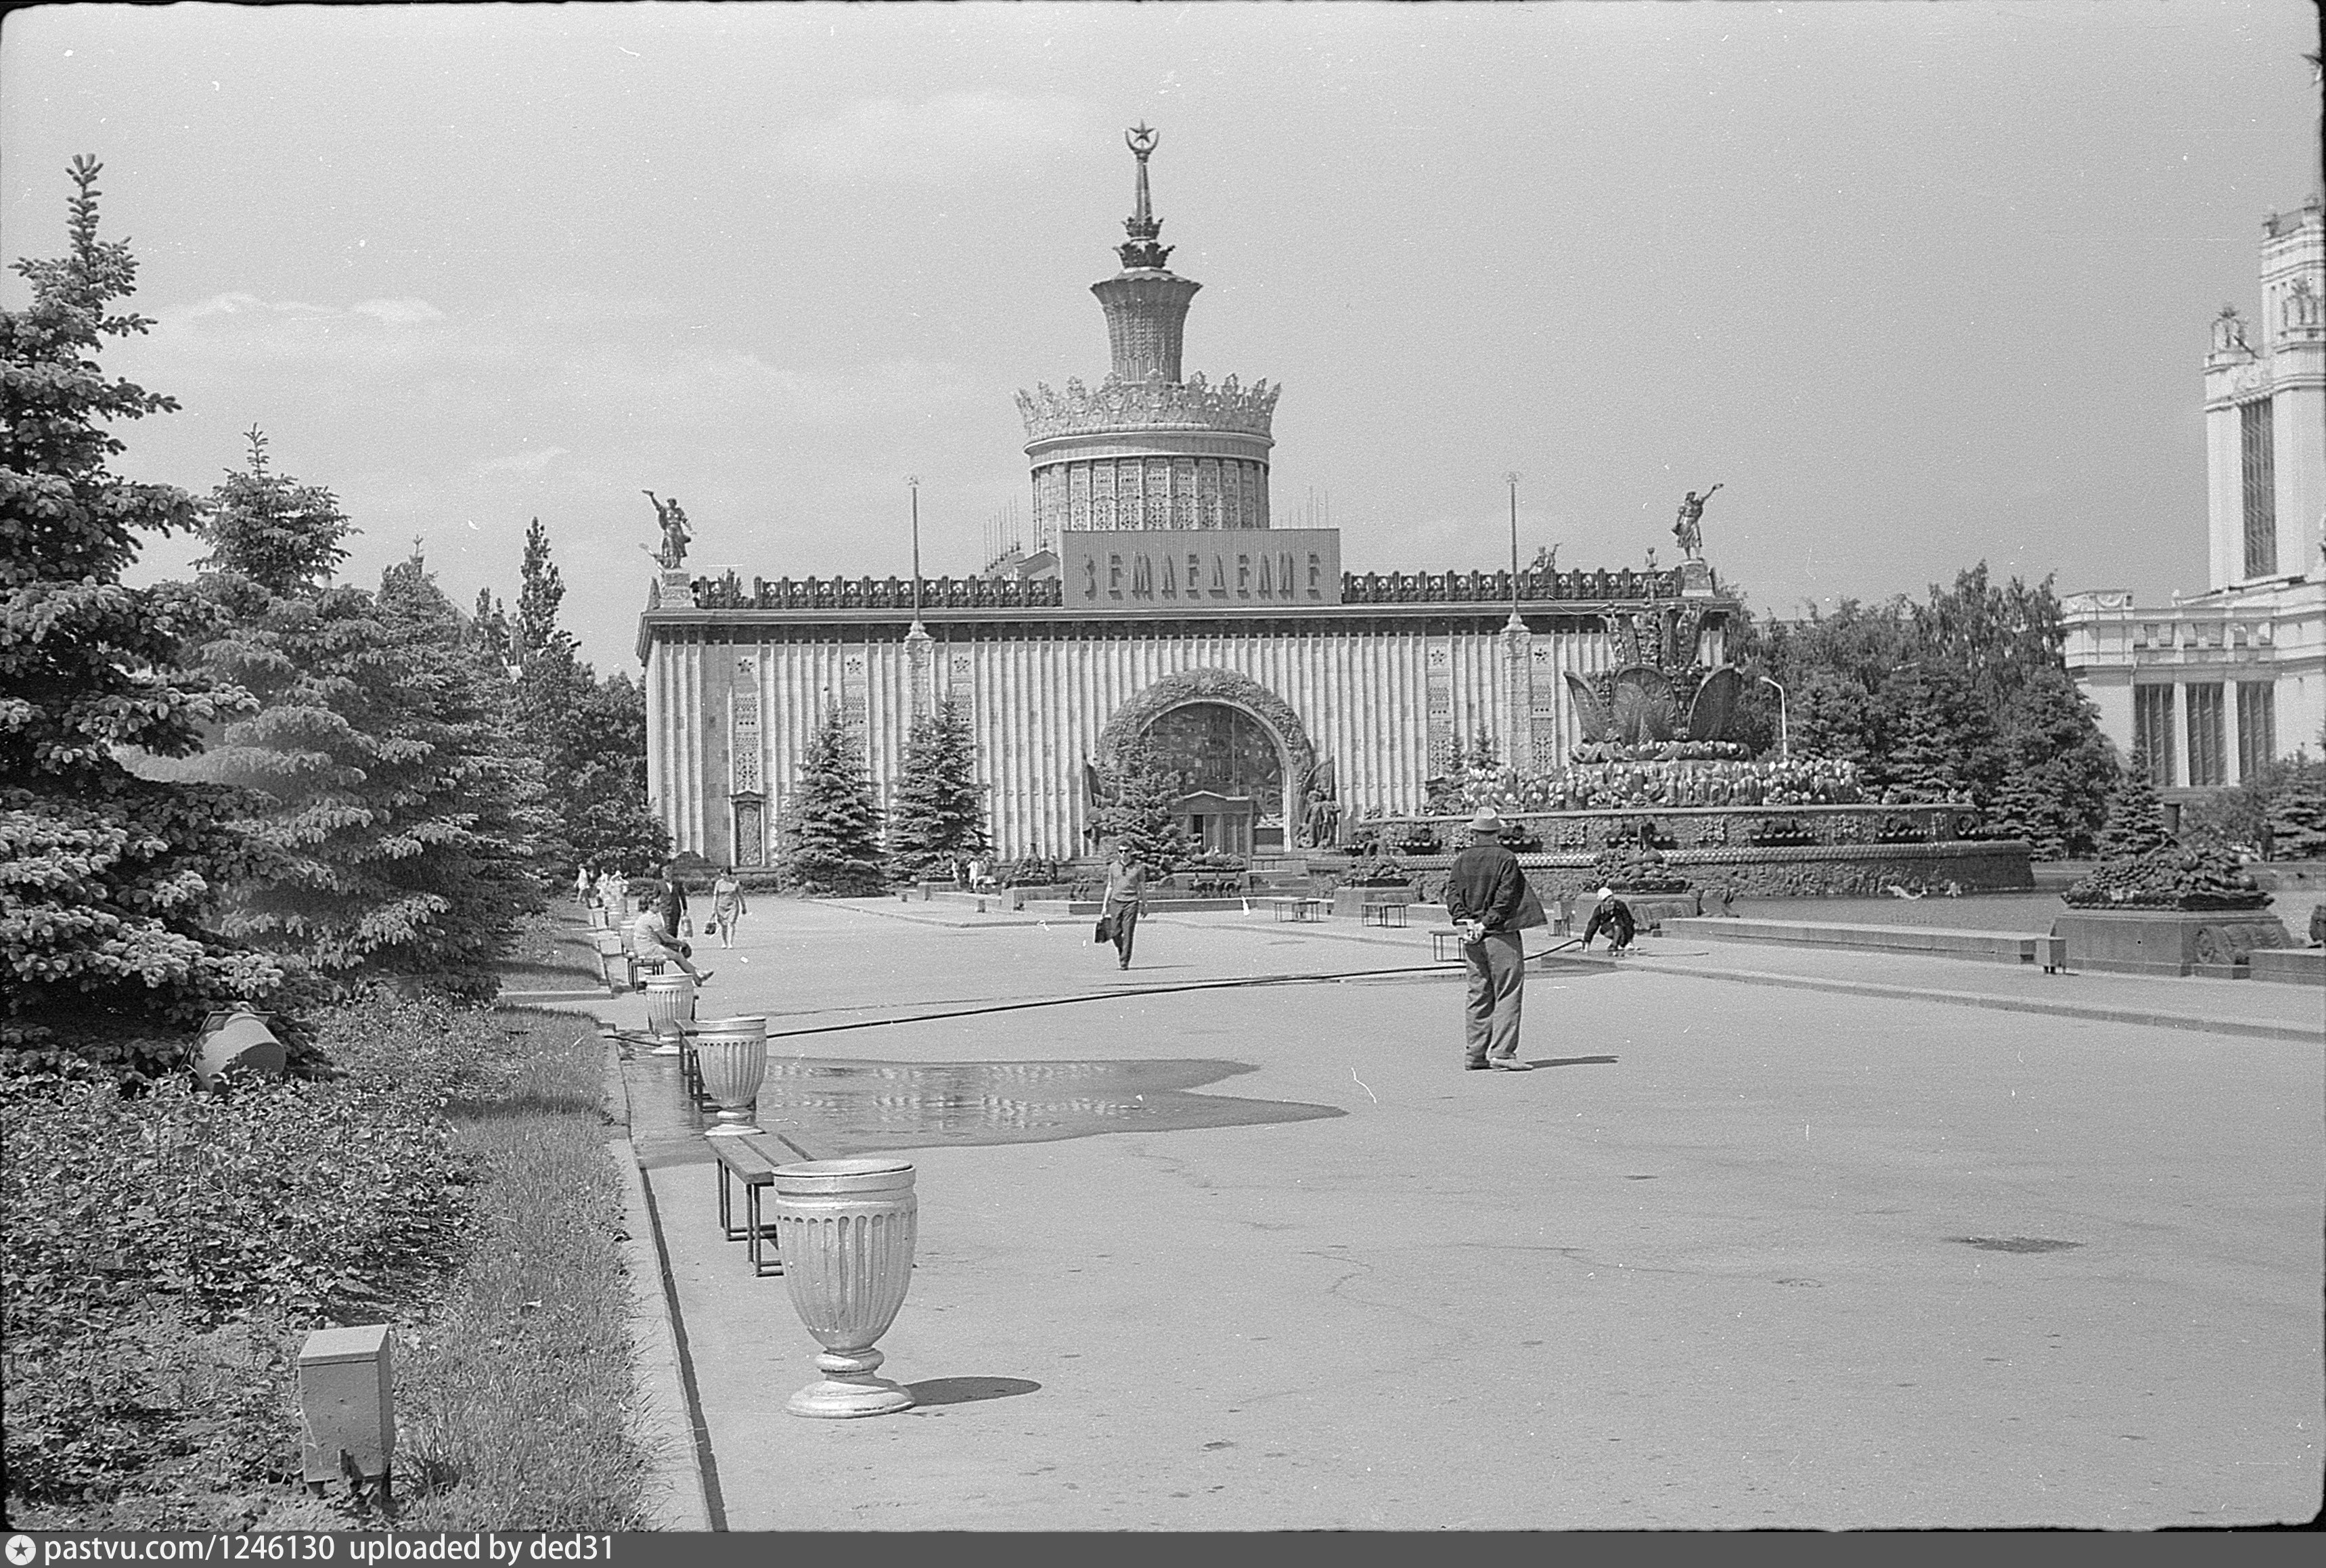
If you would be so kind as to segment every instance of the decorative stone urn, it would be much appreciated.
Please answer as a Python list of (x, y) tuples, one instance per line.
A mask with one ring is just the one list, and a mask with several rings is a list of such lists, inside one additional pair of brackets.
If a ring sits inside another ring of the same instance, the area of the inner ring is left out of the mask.
[(752, 1112), (767, 1068), (766, 1016), (744, 1016), (702, 1021), (691, 1026), (704, 1093), (719, 1107), (716, 1124), (706, 1130), (706, 1136), (742, 1136), (760, 1131), (752, 1123)]
[(795, 1415), (820, 1418), (843, 1418), (900, 1412), (914, 1403), (906, 1388), (876, 1375), (885, 1358), (872, 1346), (893, 1322), (908, 1288), (916, 1234), (915, 1166), (894, 1159), (861, 1158), (805, 1162), (778, 1167), (773, 1175), (773, 1215), (792, 1304), (811, 1334), (825, 1350), (814, 1359), (825, 1378), (793, 1394), (786, 1407)]
[(648, 975), (642, 985), (647, 1000), (647, 1030), (665, 1039), (656, 1049), (656, 1054), (676, 1054), (681, 1052), (677, 1040), (682, 1025), (693, 1019), (694, 998), (693, 979), (681, 970)]

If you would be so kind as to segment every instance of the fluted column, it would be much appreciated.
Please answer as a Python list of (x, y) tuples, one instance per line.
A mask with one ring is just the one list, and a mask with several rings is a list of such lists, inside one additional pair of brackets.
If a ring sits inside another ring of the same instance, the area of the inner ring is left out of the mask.
[(1531, 634), (1515, 608), (1499, 636), (1503, 662), (1504, 704), (1507, 719), (1503, 759), (1507, 765), (1524, 770), (1533, 766), (1532, 719)]

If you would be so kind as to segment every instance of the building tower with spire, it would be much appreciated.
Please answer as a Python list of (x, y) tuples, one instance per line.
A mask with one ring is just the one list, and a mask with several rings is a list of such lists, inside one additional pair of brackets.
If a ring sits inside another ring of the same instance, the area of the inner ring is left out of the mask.
[(1162, 221), (1152, 214), (1148, 164), (1160, 136), (1143, 124), (1125, 135), (1136, 162), (1135, 208), (1118, 251), (1123, 270), (1093, 285), (1106, 317), (1112, 357), (1111, 373), (1095, 390), (1071, 379), (1062, 394), (1043, 385), (1017, 395), (1028, 436), (1036, 548), (1056, 550), (1061, 531), (1132, 529), (1263, 529), (1269, 527), (1269, 459), (1272, 411), (1279, 390), (1264, 381), (1243, 388), (1233, 376), (1214, 388), (1200, 374), (1182, 378), (1184, 328), (1188, 307), (1202, 284), (1168, 271), (1168, 246), (1158, 243)]

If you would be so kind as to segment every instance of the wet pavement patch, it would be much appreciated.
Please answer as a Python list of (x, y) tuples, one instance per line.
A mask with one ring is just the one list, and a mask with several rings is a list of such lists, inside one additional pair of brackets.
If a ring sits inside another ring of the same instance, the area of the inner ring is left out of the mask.
[(1949, 1237), (1947, 1240), (1985, 1250), (2014, 1253), (2039, 1253), (2066, 1250), (2082, 1247), (2083, 1243), (2071, 1240), (2019, 1236), (2007, 1238), (1991, 1237)]
[[(1067, 1061), (930, 1063), (778, 1057), (770, 1061), (757, 1101), (757, 1125), (825, 1158), (927, 1147), (991, 1146), (1058, 1140), (1110, 1133), (1177, 1131), (1337, 1118), (1347, 1114), (1339, 1107), (1187, 1092), (1198, 1086), (1257, 1070), (1252, 1064), (1223, 1060)], [(653, 1133), (633, 1126), (642, 1162), (650, 1166), (709, 1159), (697, 1134), (709, 1119), (702, 1110), (684, 1109), (674, 1058), (637, 1057), (626, 1064), (632, 1074), (662, 1081), (647, 1090)], [(640, 1107), (634, 1081), (633, 1121), (640, 1120)]]

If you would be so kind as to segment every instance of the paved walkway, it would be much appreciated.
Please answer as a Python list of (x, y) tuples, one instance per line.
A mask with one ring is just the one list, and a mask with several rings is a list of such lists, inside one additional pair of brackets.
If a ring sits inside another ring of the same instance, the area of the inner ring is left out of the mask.
[[(921, 1242), (911, 1296), (881, 1349), (924, 1401), (914, 1413), (856, 1424), (803, 1421), (781, 1407), (813, 1370), (781, 1278), (757, 1279), (714, 1228), (712, 1167), (663, 1059), (626, 1063), (631, 1130), (655, 1201), (727, 1527), (751, 1529), (2146, 1526), (2308, 1519), (2320, 1503), (2326, 1081), (2316, 993), (2251, 983), (2045, 975), (1992, 963), (1661, 944), (1627, 963), (1561, 964), (1530, 978), (1526, 1074), (1460, 1072), (1456, 971), (1431, 967), (1427, 935), (1206, 915), (1142, 921), (1138, 967), (1122, 974), (1081, 923), (959, 929), (899, 906), (764, 901), (716, 967), (701, 1013), (768, 1012), (786, 1072), (828, 1065), (839, 1083), (940, 1063), (1216, 1062), (1239, 1070), (1196, 1092), (1279, 1104), (1291, 1119), (1154, 1131), (1141, 1104), (1077, 1093), (1069, 1072), (918, 1115), (907, 1093), (880, 1113), (920, 1172)], [(812, 1155), (864, 1146), (864, 1124), (798, 1095), (767, 1121)], [(2023, 1010), (2062, 997), (2095, 1014), (2153, 1015), (2175, 1027)], [(1972, 1007), (1829, 988), (1953, 990)], [(2208, 1014), (2279, 1033), (2202, 1033)], [(626, 997), (590, 1010), (634, 1022), (644, 1004)]]

